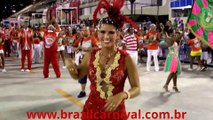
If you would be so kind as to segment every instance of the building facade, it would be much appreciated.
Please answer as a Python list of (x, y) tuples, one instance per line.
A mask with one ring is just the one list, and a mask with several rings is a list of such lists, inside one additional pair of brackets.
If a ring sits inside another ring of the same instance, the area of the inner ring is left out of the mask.
[[(74, 21), (75, 25), (81, 23), (78, 21), (88, 20), (92, 20), (93, 18), (93, 13), (96, 8), (99, 1), (100, 0), (44, 0), (44, 1), (36, 3), (37, 4), (31, 5), (35, 7), (34, 8), (33, 12), (31, 21), (33, 25), (38, 24), (47, 23), (47, 20), (46, 20), (48, 13), (49, 6), (53, 3), (57, 5), (56, 12), (56, 19), (58, 23), (65, 23), (72, 24)], [(169, 13), (172, 13), (169, 9), (171, 5), (171, 4), (170, 0), (135, 0), (134, 4), (133, 5), (133, 17), (132, 19), (136, 22), (143, 22), (149, 20), (153, 22), (164, 22), (168, 20), (169, 18)], [(122, 9), (123, 14), (127, 16), (131, 16), (131, 4), (129, 0), (126, 0)], [(73, 9), (70, 7), (77, 7), (72, 5), (76, 2), (79, 2), (79, 8), (77, 5), (78, 12), (72, 12), (77, 10), (75, 8), (70, 14), (66, 14), (60, 11), (63, 11), (67, 9)], [(106, 16), (99, 16), (100, 18)]]
[[(142, 22), (142, 21), (146, 20), (147, 17), (151, 17), (152, 20), (157, 21), (156, 18), (161, 18), (162, 16), (167, 19), (168, 19), (169, 11), (169, 7), (170, 3), (169, 0), (136, 0), (133, 5), (133, 11), (134, 21), (138, 22)], [(87, 19), (92, 20), (92, 15), (94, 11), (97, 6), (99, 0), (82, 0), (80, 6), (80, 18), (83, 19)], [(131, 16), (131, 5), (129, 1), (130, 0), (126, 0), (124, 7), (122, 9), (122, 13), (123, 11), (124, 15)], [(102, 17), (104, 16), (99, 16)]]

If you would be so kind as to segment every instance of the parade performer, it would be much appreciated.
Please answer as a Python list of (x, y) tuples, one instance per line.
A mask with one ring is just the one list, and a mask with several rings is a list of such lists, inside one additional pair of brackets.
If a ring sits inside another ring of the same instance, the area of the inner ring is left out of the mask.
[(177, 87), (177, 75), (180, 75), (181, 71), (181, 63), (178, 57), (178, 45), (176, 41), (179, 41), (184, 34), (184, 31), (182, 34), (178, 35), (176, 35), (174, 34), (172, 29), (168, 30), (167, 29), (165, 35), (166, 37), (166, 42), (169, 49), (169, 53), (168, 53), (164, 68), (165, 72), (170, 72), (170, 73), (165, 84), (163, 88), (164, 88), (166, 92), (170, 91), (168, 90), (168, 86), (172, 78), (173, 80), (173, 88), (176, 92), (180, 92)]
[(59, 55), (59, 59), (61, 57), (63, 63), (63, 67), (61, 67), (65, 69), (66, 68), (65, 63), (65, 45), (66, 37), (65, 28), (62, 28), (62, 29), (59, 34), (58, 37), (59, 35), (58, 44), (58, 49), (57, 50)]
[(0, 52), (1, 62), (0, 67), (2, 68), (2, 72), (6, 72), (5, 65), (4, 52), (4, 47), (3, 49), (4, 41), (4, 35), (0, 33)]
[(39, 59), (41, 58), (40, 54), (41, 56), (40, 52), (41, 48), (40, 49), (41, 45), (40, 47), (40, 41), (42, 38), (38, 29), (39, 28), (35, 28), (34, 33), (34, 38), (33, 39), (34, 43), (33, 41), (34, 45), (34, 49), (33, 52), (34, 50), (33, 59), (35, 64), (39, 64)]
[(128, 29), (128, 31), (126, 35), (124, 35), (123, 42), (123, 43), (125, 47), (124, 47), (126, 51), (127, 51), (134, 61), (137, 66), (138, 62), (138, 52), (139, 44), (137, 35), (134, 33), (135, 29), (131, 27)]
[(25, 70), (28, 72), (30, 72), (31, 71), (32, 59), (33, 39), (33, 30), (28, 27), (29, 23), (29, 21), (24, 21), (24, 27), (20, 32), (20, 38), (21, 54), (21, 71), (24, 71), (25, 69), (25, 67), (24, 66), (26, 57), (27, 57), (28, 63), (28, 69)]
[[(87, 53), (91, 52), (92, 48), (96, 48), (98, 47), (98, 43), (96, 38), (90, 34), (89, 27), (83, 26), (81, 29), (81, 37), (76, 41), (75, 42), (73, 45), (75, 52), (77, 48), (78, 52), (75, 57), (76, 59), (76, 64), (80, 64), (81, 62), (81, 61), (85, 55)], [(85, 92), (87, 80), (87, 75), (85, 76), (81, 79), (79, 79), (79, 83), (81, 84), (81, 91), (78, 96), (78, 98), (81, 98), (86, 96), (86, 92)]]
[(152, 55), (154, 59), (155, 71), (159, 71), (159, 67), (158, 56), (158, 43), (160, 39), (160, 35), (156, 30), (156, 26), (155, 24), (151, 24), (150, 26), (150, 30), (147, 34), (147, 45), (148, 43), (147, 48), (147, 62), (146, 67), (147, 71), (150, 71), (151, 63), (151, 57)]
[(49, 76), (49, 64), (51, 63), (55, 72), (57, 78), (60, 78), (61, 74), (59, 67), (58, 55), (57, 51), (58, 45), (57, 32), (58, 32), (56, 28), (52, 25), (49, 25), (47, 29), (48, 29), (44, 34), (44, 63), (43, 72), (44, 78), (48, 78)]
[(73, 45), (76, 39), (76, 31), (77, 33), (76, 29), (71, 29), (73, 30), (70, 30), (68, 35), (66, 36), (67, 46), (67, 52), (70, 58), (74, 58), (75, 53), (74, 52), (72, 48)]
[(43, 58), (43, 54), (44, 50), (43, 52), (44, 48), (44, 41), (43, 37), (44, 39), (44, 34), (46, 30), (46, 26), (42, 25), (39, 27), (39, 34), (41, 39), (40, 40), (40, 47), (39, 54), (40, 52), (40, 57)]
[(201, 42), (191, 31), (188, 35), (188, 39), (187, 42), (190, 47), (191, 47), (190, 58), (190, 68), (188, 70), (192, 71), (193, 69), (193, 64), (195, 59), (197, 59), (198, 63), (197, 71), (201, 70), (202, 66), (203, 66), (201, 60), (200, 60), (202, 52), (201, 43)]
[(141, 31), (139, 32), (138, 33), (138, 38), (139, 48), (139, 52), (138, 50), (139, 54), (139, 60), (141, 63), (144, 62), (142, 58), (143, 56), (143, 54), (145, 50), (143, 49), (145, 49), (145, 45), (144, 45), (146, 37), (145, 32), (146, 31)]
[(19, 46), (20, 40), (20, 36), (19, 32), (20, 32), (18, 24), (17, 23), (13, 29), (12, 28), (11, 35), (11, 39), (13, 43), (14, 49), (17, 54), (17, 57), (20, 57), (20, 51)]
[(7, 25), (5, 30), (5, 34), (4, 47), (4, 51), (5, 57), (10, 57), (11, 49), (11, 30), (10, 25)]
[(208, 65), (207, 64), (208, 58), (209, 58), (208, 54), (208, 50), (211, 48), (206, 45), (207, 44), (201, 43), (202, 52), (201, 57), (201, 61), (203, 66), (202, 67), (201, 71), (202, 71), (206, 70)]
[[(94, 49), (89, 53), (85, 55), (80, 66), (76, 66), (72, 59), (67, 59), (66, 62), (67, 68), (70, 74), (73, 78), (78, 79), (83, 77), (88, 74), (89, 79), (91, 82), (90, 91), (89, 97), (84, 105), (83, 112), (87, 112), (92, 111), (96, 114), (94, 119), (94, 114), (92, 114), (88, 119), (88, 116), (83, 116), (83, 120), (93, 119), (115, 120), (116, 119), (123, 120), (127, 120), (126, 114), (122, 117), (117, 118), (113, 117), (113, 114), (119, 112), (125, 113), (126, 111), (124, 103), (126, 99), (132, 98), (138, 96), (140, 92), (139, 78), (137, 68), (129, 54), (126, 52), (117, 48), (117, 30), (121, 28), (125, 22), (129, 22), (135, 27), (137, 26), (128, 18), (124, 16), (120, 13), (120, 10), (124, 4), (125, 0), (113, 0), (112, 4), (105, 0), (100, 0), (97, 8), (94, 13), (94, 21), (96, 24), (97, 14), (103, 7), (105, 10), (109, 17), (104, 18), (100, 21), (99, 26), (98, 37), (101, 43), (102, 47), (100, 48)], [(128, 91), (125, 91), (124, 88), (125, 81), (128, 76), (131, 87)], [(105, 118), (100, 118), (100, 114), (104, 112), (104, 113), (111, 113)]]

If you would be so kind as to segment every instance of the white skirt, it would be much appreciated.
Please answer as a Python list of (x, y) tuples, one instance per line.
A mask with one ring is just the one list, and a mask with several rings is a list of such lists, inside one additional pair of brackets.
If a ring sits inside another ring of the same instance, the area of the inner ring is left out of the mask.
[(4, 54), (4, 50), (0, 50), (0, 54)]
[(59, 46), (58, 45), (58, 50), (56, 51), (64, 51), (65, 50), (65, 46), (63, 45)]
[(72, 46), (67, 46), (67, 53), (69, 53), (69, 55), (72, 51)]

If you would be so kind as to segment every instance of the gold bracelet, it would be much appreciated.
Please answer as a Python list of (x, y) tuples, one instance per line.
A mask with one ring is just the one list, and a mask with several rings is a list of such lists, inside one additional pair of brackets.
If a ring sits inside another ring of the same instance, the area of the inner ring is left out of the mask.
[(123, 91), (126, 93), (127, 97), (126, 99), (130, 99), (131, 96), (129, 92), (127, 91)]

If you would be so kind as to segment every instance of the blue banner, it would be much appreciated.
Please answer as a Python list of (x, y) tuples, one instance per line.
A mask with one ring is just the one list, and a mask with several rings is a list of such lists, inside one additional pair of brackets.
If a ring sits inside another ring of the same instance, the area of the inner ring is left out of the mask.
[(191, 5), (193, 4), (193, 0), (171, 0), (170, 5), (171, 8), (178, 7), (182, 7), (186, 6)]

